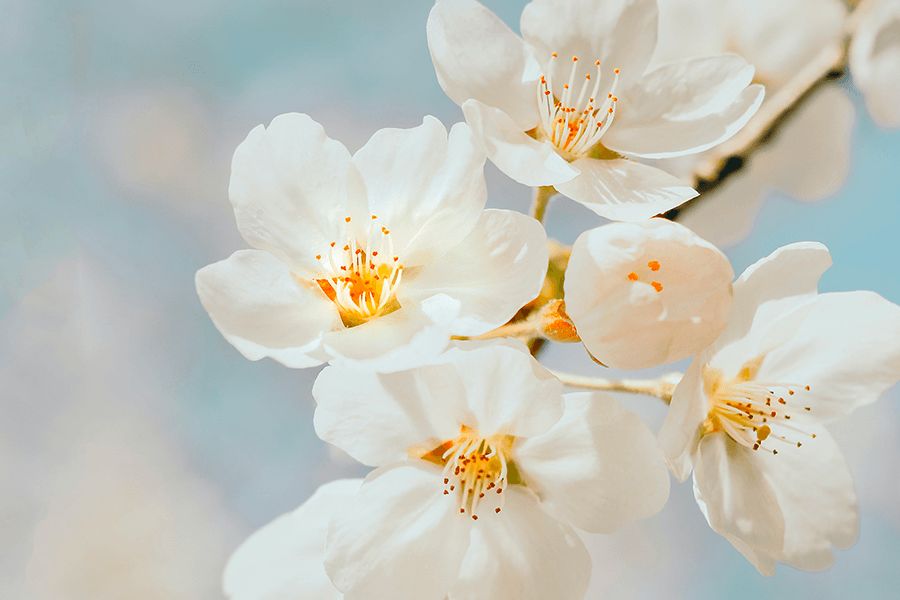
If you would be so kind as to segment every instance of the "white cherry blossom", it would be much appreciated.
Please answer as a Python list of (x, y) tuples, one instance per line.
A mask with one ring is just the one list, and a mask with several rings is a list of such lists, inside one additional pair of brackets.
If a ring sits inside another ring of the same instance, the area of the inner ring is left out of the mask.
[(253, 130), (235, 152), (229, 193), (241, 235), (255, 250), (242, 250), (197, 272), (196, 283), (201, 302), (224, 337), (251, 361), (269, 356), (290, 367), (310, 367), (329, 360), (385, 371), (406, 368), (442, 351), (452, 335), (477, 335), (499, 326), (540, 292), (548, 258), (544, 229), (533, 219), (508, 210), (484, 210), (486, 191), (483, 174), (484, 155), (473, 144), (468, 126), (457, 123), (449, 134), (437, 119), (427, 116), (421, 126), (408, 130), (382, 129), (352, 157), (343, 145), (327, 137), (322, 127), (304, 114), (287, 114)]
[(734, 284), (734, 305), (729, 325), (717, 341), (696, 357), (675, 391), (668, 414), (658, 437), (675, 475), (683, 482), (693, 469), (695, 498), (713, 530), (724, 536), (764, 575), (773, 575), (777, 561), (805, 570), (822, 570), (834, 562), (830, 547), (846, 548), (853, 544), (858, 532), (858, 510), (851, 476), (841, 452), (823, 424), (873, 401), (900, 378), (900, 308), (870, 291), (817, 294), (817, 280), (832, 262), (823, 245), (806, 242), (782, 247), (746, 270)]
[(438, 0), (427, 21), (428, 41), (438, 80), (449, 97), (462, 107), (467, 121), (490, 159), (507, 175), (528, 186), (550, 186), (608, 219), (633, 221), (645, 219), (678, 205), (697, 193), (674, 177), (630, 158), (656, 159), (700, 152), (734, 135), (756, 111), (764, 95), (761, 85), (750, 85), (755, 69), (737, 55), (720, 55), (686, 60), (647, 70), (657, 37), (657, 0), (536, 0), (524, 8), (521, 20), (522, 39), (476, 0)]
[(857, 9), (861, 16), (851, 45), (849, 58), (853, 79), (856, 86), (865, 96), (866, 106), (872, 119), (882, 127), (891, 128), (900, 127), (900, 47), (900, 0), (865, 0)]
[(733, 270), (729, 261), (719, 250), (683, 226), (664, 219), (652, 219), (636, 223), (611, 223), (581, 234), (574, 244), (566, 273), (565, 284), (566, 312), (574, 323), (580, 338), (591, 355), (607, 366), (623, 369), (647, 368), (691, 356), (712, 343), (725, 328), (731, 307)]
[(316, 433), (362, 462), (378, 468), (367, 477), (358, 494), (333, 517), (326, 542), (325, 570), (347, 598), (391, 598), (395, 600), (544, 599), (582, 599), (592, 570), (589, 556), (573, 527), (607, 534), (635, 519), (656, 513), (668, 496), (668, 475), (654, 438), (642, 421), (607, 395), (596, 393), (561, 394), (562, 384), (532, 358), (521, 343), (505, 342), (462, 342), (446, 352), (443, 363), (403, 372), (378, 375), (331, 366), (322, 371), (312, 391), (318, 403), (315, 419)]

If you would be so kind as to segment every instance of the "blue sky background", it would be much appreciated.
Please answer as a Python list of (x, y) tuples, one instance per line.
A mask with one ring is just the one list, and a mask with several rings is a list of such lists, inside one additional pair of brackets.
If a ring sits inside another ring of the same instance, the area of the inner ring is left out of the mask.
[[(431, 4), (423, 1), (192, 2), (64, 2), (9, 0), (0, 23), (0, 389), (4, 389), (0, 441), (0, 597), (79, 598), (116, 597), (115, 590), (159, 586), (171, 598), (216, 598), (223, 560), (248, 532), (302, 502), (323, 481), (366, 472), (314, 437), (310, 389), (317, 370), (291, 371), (272, 361), (248, 362), (221, 338), (197, 300), (192, 279), (196, 270), (245, 246), (237, 232), (227, 195), (231, 153), (252, 128), (286, 111), (306, 112), (354, 152), (380, 127), (411, 127), (431, 113), (449, 125), (462, 115), (438, 86), (428, 53), (424, 25)], [(808, 574), (780, 565), (774, 578), (764, 579), (722, 538), (709, 531), (687, 485), (676, 485), (664, 513), (609, 536), (588, 539), (596, 563), (590, 597), (689, 598), (805, 598), (887, 597), (900, 588), (900, 483), (900, 395), (897, 390), (834, 428), (856, 477), (862, 513), (860, 541), (823, 574)], [(849, 78), (839, 83), (857, 106), (849, 181), (839, 193), (820, 204), (799, 204), (772, 191), (748, 240), (726, 250), (737, 273), (784, 243), (818, 239), (829, 247), (836, 262), (821, 281), (821, 291), (871, 289), (900, 304), (900, 190), (900, 133), (881, 130), (870, 121)], [(565, 198), (552, 203), (546, 226), (550, 235), (567, 242), (603, 220)], [(134, 498), (117, 494), (125, 471), (157, 468), (162, 483), (135, 496), (153, 495), (165, 510), (133, 511)], [(532, 193), (488, 165), (489, 205), (527, 211)], [(109, 556), (146, 546), (153, 535), (161, 567), (105, 569)], [(551, 366), (595, 374), (596, 368), (577, 348), (553, 348), (544, 359)], [(622, 398), (657, 428), (665, 409), (646, 398)], [(185, 547), (185, 534), (210, 558), (202, 564), (169, 565)], [(484, 2), (516, 29), (523, 2)], [(88, 547), (89, 568), (67, 565)], [(75, 524), (83, 521), (95, 543), (86, 545)], [(135, 456), (111, 466), (106, 456)]]

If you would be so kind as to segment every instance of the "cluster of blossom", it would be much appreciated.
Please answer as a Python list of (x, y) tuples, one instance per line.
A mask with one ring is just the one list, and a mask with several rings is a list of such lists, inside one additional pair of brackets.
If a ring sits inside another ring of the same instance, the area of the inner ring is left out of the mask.
[[(900, 308), (871, 292), (817, 294), (818, 279), (832, 262), (826, 247), (809, 241), (782, 247), (737, 277), (723, 253), (682, 225), (655, 216), (693, 198), (697, 191), (646, 160), (699, 154), (730, 138), (754, 116), (764, 97), (751, 65), (737, 54), (690, 57), (654, 66), (658, 25), (657, 0), (534, 0), (522, 12), (521, 37), (475, 0), (438, 0), (427, 21), (428, 41), (438, 80), (466, 117), (449, 131), (433, 116), (414, 129), (382, 129), (353, 156), (307, 115), (289, 113), (253, 130), (235, 152), (229, 193), (239, 230), (251, 247), (197, 272), (197, 293), (217, 328), (248, 359), (272, 358), (293, 369), (323, 365), (314, 387), (316, 434), (374, 470), (364, 479), (327, 483), (296, 511), (280, 517), (251, 536), (234, 554), (225, 572), (224, 589), (233, 600), (512, 598), (583, 598), (592, 565), (576, 529), (604, 534), (660, 511), (668, 498), (670, 470), (682, 482), (693, 472), (695, 497), (707, 521), (766, 576), (779, 562), (814, 571), (832, 564), (831, 547), (846, 548), (856, 540), (858, 514), (852, 481), (840, 451), (822, 425), (874, 400), (900, 378)], [(579, 342), (599, 364), (633, 370), (695, 357), (676, 387), (659, 437), (617, 401), (599, 391), (563, 394), (563, 384), (515, 338)], [(540, 220), (511, 211), (486, 209), (485, 158), (516, 181), (539, 188), (539, 200), (557, 191), (614, 222), (583, 233), (562, 261), (552, 259)], [(877, 60), (855, 70), (868, 74), (890, 68)], [(869, 13), (896, 11), (896, 3), (883, 2)], [(564, 265), (564, 289), (554, 286)], [(860, 33), (857, 45), (874, 43)]]

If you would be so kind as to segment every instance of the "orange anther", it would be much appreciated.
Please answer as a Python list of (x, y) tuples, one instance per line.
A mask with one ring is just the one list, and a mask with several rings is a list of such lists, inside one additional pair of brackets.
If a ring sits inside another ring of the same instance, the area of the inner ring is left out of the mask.
[(350, 218), (349, 216), (345, 218), (345, 222), (348, 222), (348, 224), (351, 220), (351, 216)]
[(612, 114), (613, 112), (613, 108), (610, 107), (608, 110), (608, 113)]
[(598, 59), (595, 63), (595, 66), (600, 66), (600, 62)]
[(373, 219), (377, 219), (377, 216), (373, 214), (372, 216), (371, 214), (371, 218)]
[(649, 262), (648, 261), (648, 266), (651, 270), (652, 271), (657, 271), (660, 269), (660, 265), (658, 261), (654, 260)]
[(550, 55), (554, 58), (556, 58), (558, 53), (554, 52)]
[(573, 56), (573, 62), (577, 62), (578, 61), (578, 57), (577, 56)]
[(656, 291), (657, 292), (661, 292), (663, 288), (662, 284), (658, 283), (660, 282), (653, 281), (652, 283), (651, 281), (651, 285)]
[(612, 101), (615, 102), (617, 102), (618, 98), (616, 97), (612, 97)]
[(617, 74), (620, 72), (620, 69), (616, 68), (615, 70), (614, 68), (614, 73)]
[(632, 272), (628, 274), (628, 279), (632, 281), (638, 281), (639, 277), (637, 273), (636, 272)]
[(400, 257), (396, 256), (394, 257), (393, 258), (393, 259), (395, 262), (399, 260), (399, 258)]
[(586, 76), (585, 76), (587, 80), (590, 80), (591, 78), (590, 74), (586, 74)]
[(373, 251), (372, 254), (373, 257), (375, 257), (379, 254), (378, 253), (377, 251)]
[(808, 384), (806, 387), (805, 385), (805, 390), (808, 391), (810, 390), (810, 386)]
[(349, 251), (350, 247), (349, 244), (347, 245), (345, 245), (343, 249), (345, 250), (343, 251)]
[(316, 255), (316, 259), (319, 260), (321, 260), (321, 255)]
[(788, 390), (789, 395), (794, 395), (794, 391), (792, 390)]
[(330, 246), (333, 248), (334, 246), (335, 248), (336, 243), (337, 242), (331, 242)]

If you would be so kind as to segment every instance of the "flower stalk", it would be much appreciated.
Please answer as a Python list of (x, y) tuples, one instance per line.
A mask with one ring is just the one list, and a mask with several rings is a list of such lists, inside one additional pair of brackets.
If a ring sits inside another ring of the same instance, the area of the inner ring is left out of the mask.
[(628, 379), (622, 380), (614, 380), (597, 377), (584, 376), (552, 370), (551, 371), (564, 385), (584, 389), (611, 392), (625, 392), (653, 396), (667, 403), (671, 401), (672, 395), (677, 384), (683, 377), (682, 373), (673, 372), (655, 380)]
[(530, 214), (538, 221), (543, 223), (546, 211), (549, 201), (557, 192), (553, 186), (540, 186), (535, 188), (535, 196)]

